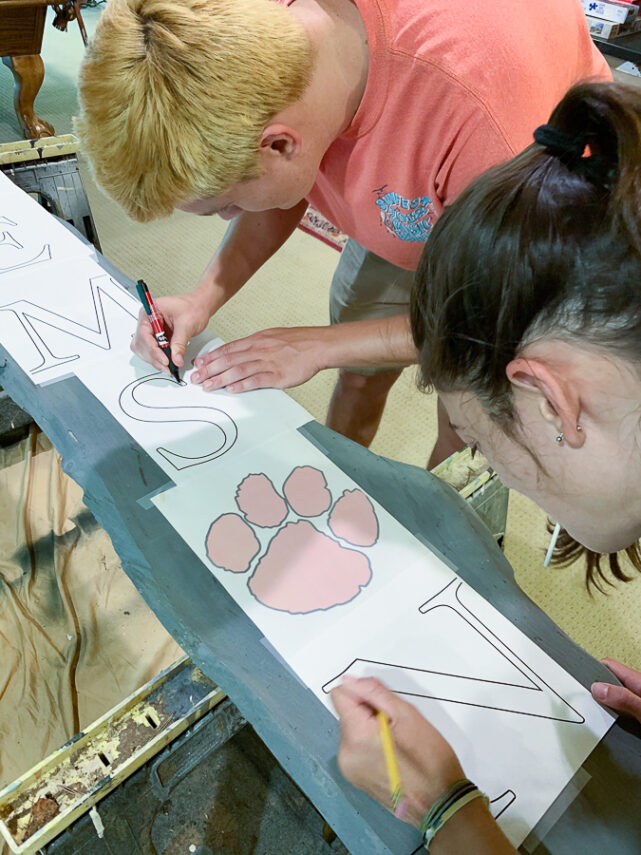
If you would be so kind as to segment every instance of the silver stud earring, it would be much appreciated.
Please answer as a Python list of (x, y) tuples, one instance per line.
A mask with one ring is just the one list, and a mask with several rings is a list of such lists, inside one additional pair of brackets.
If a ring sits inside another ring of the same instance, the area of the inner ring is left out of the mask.
[(576, 429), (578, 432), (582, 432), (583, 429), (582, 428), (579, 424), (577, 424)]
[(562, 444), (564, 440), (564, 436), (562, 432), (555, 437), (555, 441), (560, 445)]

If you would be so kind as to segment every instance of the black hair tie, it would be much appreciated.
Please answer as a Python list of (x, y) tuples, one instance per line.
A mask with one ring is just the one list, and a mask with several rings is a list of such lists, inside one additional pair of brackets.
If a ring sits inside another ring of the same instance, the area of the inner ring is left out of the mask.
[(548, 149), (563, 160), (569, 159), (572, 160), (582, 157), (584, 153), (586, 144), (586, 137), (582, 134), (578, 136), (569, 134), (553, 127), (547, 124), (538, 127), (534, 132), (534, 138), (537, 143)]
[(576, 174), (583, 177), (595, 186), (610, 190), (616, 182), (617, 170), (616, 160), (598, 155), (584, 156), (587, 140), (587, 134), (574, 136), (546, 124), (538, 127), (534, 132), (535, 141), (556, 156), (569, 169)]

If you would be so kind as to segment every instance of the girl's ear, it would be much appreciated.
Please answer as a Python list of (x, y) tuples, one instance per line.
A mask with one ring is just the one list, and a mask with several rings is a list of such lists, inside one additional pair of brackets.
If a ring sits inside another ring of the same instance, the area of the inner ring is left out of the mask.
[(564, 439), (570, 447), (579, 448), (585, 443), (584, 431), (577, 430), (581, 409), (580, 399), (575, 385), (558, 370), (551, 367), (539, 359), (521, 357), (513, 360), (506, 366), (506, 374), (512, 385), (528, 393), (537, 397), (539, 409), (542, 418), (554, 427), (558, 434), (563, 434)]

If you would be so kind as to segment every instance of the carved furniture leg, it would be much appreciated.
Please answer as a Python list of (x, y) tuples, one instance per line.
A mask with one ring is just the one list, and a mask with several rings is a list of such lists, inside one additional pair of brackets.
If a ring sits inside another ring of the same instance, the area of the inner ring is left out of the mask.
[(55, 132), (51, 125), (37, 116), (34, 111), (34, 100), (40, 88), (44, 78), (44, 62), (39, 54), (3, 57), (3, 63), (12, 71), (14, 78), (14, 105), (19, 122), (27, 139), (39, 137), (53, 136)]

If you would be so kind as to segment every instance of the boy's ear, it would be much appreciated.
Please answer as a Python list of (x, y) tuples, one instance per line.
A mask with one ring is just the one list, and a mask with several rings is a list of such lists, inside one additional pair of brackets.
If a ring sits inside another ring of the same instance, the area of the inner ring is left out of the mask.
[(289, 126), (278, 124), (271, 124), (264, 129), (259, 140), (259, 148), (262, 156), (272, 157), (284, 157), (287, 159), (291, 159), (300, 153), (302, 146), (302, 138), (300, 134)]
[(581, 403), (578, 391), (573, 383), (560, 372), (535, 358), (521, 358), (513, 359), (506, 367), (506, 374), (512, 385), (536, 396), (541, 416), (545, 421), (551, 424), (558, 433), (562, 433), (568, 444), (575, 449), (581, 447), (585, 441), (584, 431), (577, 431), (581, 410)]

